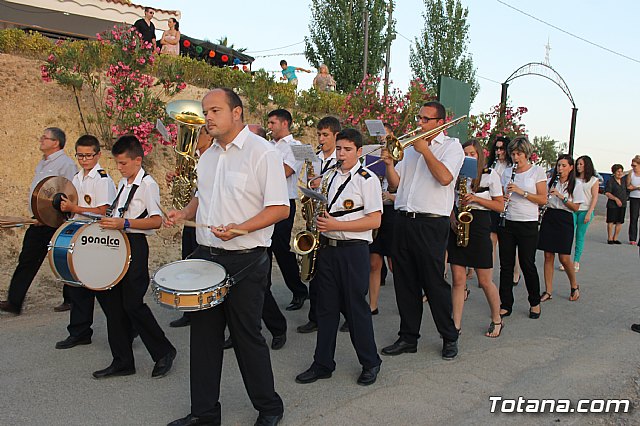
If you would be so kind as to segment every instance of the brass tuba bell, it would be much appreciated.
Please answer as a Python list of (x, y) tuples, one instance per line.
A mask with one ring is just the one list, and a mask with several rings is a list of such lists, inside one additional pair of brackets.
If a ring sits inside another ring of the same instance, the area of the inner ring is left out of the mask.
[(195, 170), (197, 162), (196, 153), (197, 145), (201, 129), (206, 123), (205, 117), (202, 110), (202, 105), (200, 101), (192, 100), (179, 100), (170, 102), (166, 106), (166, 112), (169, 117), (176, 121), (178, 128), (178, 133), (177, 142), (175, 147), (176, 157), (176, 175), (173, 180), (172, 187), (172, 204), (175, 209), (183, 209), (190, 201), (195, 191), (197, 183), (197, 178)]

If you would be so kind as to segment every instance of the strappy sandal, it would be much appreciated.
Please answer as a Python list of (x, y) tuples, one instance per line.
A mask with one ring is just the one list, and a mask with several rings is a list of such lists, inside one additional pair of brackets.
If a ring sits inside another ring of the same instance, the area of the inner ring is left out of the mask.
[(570, 296), (569, 300), (572, 301), (577, 301), (580, 297), (580, 289), (578, 285), (576, 288), (571, 288)]
[(470, 293), (470, 290), (467, 286), (465, 289), (464, 301), (467, 301)]
[[(500, 337), (502, 330), (503, 332), (504, 326), (504, 322), (502, 321), (498, 323), (496, 323), (492, 321), (489, 326), (488, 330), (485, 334), (486, 337), (492, 338), (496, 338)], [(494, 333), (495, 329), (496, 326), (500, 326), (500, 328), (497, 335), (493, 335), (493, 336), (490, 334)]]
[(549, 300), (552, 300), (553, 298), (551, 294), (545, 291), (541, 295), (540, 302), (545, 302)]

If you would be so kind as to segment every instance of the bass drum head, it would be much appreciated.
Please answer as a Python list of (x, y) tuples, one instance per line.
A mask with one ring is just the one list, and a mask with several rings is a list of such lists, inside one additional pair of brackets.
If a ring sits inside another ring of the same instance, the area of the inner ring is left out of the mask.
[(200, 259), (191, 259), (173, 262), (166, 265), (157, 270), (152, 279), (159, 287), (180, 293), (197, 292), (216, 287), (224, 281), (227, 275), (224, 267), (214, 262)]
[(130, 247), (128, 239), (124, 233), (118, 230), (103, 229), (96, 223), (92, 223), (83, 226), (74, 237), (74, 246), (70, 255), (70, 268), (73, 275), (86, 287), (92, 290), (106, 290), (117, 284), (127, 272), (130, 259)]

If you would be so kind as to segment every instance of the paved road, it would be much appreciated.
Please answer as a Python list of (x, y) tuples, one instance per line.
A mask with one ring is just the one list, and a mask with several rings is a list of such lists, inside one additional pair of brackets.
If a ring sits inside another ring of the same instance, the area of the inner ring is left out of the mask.
[[(459, 358), (451, 363), (440, 359), (441, 343), (429, 313), (425, 312), (418, 352), (384, 360), (377, 384), (364, 388), (355, 384), (360, 369), (346, 332), (339, 335), (334, 377), (308, 385), (295, 384), (293, 378), (311, 364), (315, 335), (301, 335), (292, 330), (306, 319), (306, 311), (286, 313), (291, 328), (285, 348), (272, 354), (277, 389), (286, 403), (284, 425), (329, 425), (533, 424), (640, 424), (637, 411), (625, 414), (491, 414), (489, 396), (537, 398), (628, 398), (638, 404), (640, 384), (640, 335), (629, 330), (631, 322), (640, 322), (639, 260), (637, 247), (607, 245), (604, 220), (598, 217), (587, 235), (587, 245), (579, 277), (582, 293), (579, 302), (568, 302), (569, 286), (565, 275), (556, 275), (554, 299), (543, 305), (541, 320), (529, 320), (527, 314), (526, 292), (522, 284), (516, 290), (516, 303), (501, 338), (494, 340), (483, 337), (489, 321), (487, 304), (474, 280), (469, 283), (472, 292), (465, 308)], [(68, 350), (54, 350), (54, 343), (66, 336), (66, 315), (50, 312), (50, 307), (41, 307), (18, 317), (0, 315), (0, 388), (0, 425), (161, 425), (189, 413), (188, 350), (188, 329), (165, 329), (179, 351), (173, 371), (164, 379), (151, 379), (152, 361), (138, 338), (135, 345), (138, 372), (134, 376), (98, 381), (91, 378), (91, 371), (107, 366), (110, 360), (103, 314), (97, 309), (93, 344)], [(226, 353), (222, 385), (223, 424), (252, 425), (256, 415), (247, 397), (232, 352)], [(396, 340), (398, 321), (391, 278), (381, 292), (380, 315), (373, 318), (379, 348)], [(178, 315), (148, 301), (163, 326)], [(274, 293), (283, 308), (290, 299), (282, 280), (276, 279)]]

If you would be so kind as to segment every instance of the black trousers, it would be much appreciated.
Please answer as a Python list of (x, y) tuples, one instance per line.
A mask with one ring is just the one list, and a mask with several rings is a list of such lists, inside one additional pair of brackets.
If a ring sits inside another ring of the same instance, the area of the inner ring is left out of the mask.
[(142, 234), (127, 234), (131, 248), (131, 261), (128, 271), (120, 282), (110, 290), (95, 293), (107, 319), (108, 339), (113, 357), (113, 366), (125, 368), (135, 366), (134, 357), (132, 349), (132, 325), (139, 334), (154, 363), (174, 349), (173, 345), (169, 342), (150, 309), (143, 300), (149, 285), (148, 257), (149, 251), (146, 236)]
[[(288, 218), (275, 224), (272, 239), (272, 244), (269, 250), (269, 256), (274, 255), (282, 273), (285, 283), (292, 293), (294, 297), (308, 297), (308, 292), (307, 288), (300, 278), (299, 268), (295, 254), (290, 249), (290, 239), (296, 211), (296, 199), (290, 199), (290, 213)], [(270, 267), (268, 278), (269, 285), (271, 285), (271, 269)]]
[(315, 368), (329, 372), (335, 370), (336, 364), (334, 360), (337, 334), (340, 320), (340, 312), (344, 313), (348, 322), (351, 341), (361, 365), (365, 368), (371, 368), (382, 364), (377, 352), (370, 308), (366, 298), (369, 287), (369, 276), (370, 266), (368, 244), (362, 244), (348, 247), (324, 247), (319, 250), (317, 262), (317, 273), (316, 277), (318, 292), (316, 309), (318, 329), (314, 360)]
[(316, 261), (316, 275), (309, 282), (309, 308), (308, 319), (312, 322), (317, 323), (317, 317), (316, 313), (317, 305), (317, 296), (318, 292), (317, 287), (317, 259)]
[(633, 198), (629, 198), (630, 217), (629, 232), (628, 230), (629, 238), (629, 242), (638, 242), (638, 222), (640, 214), (640, 198)]
[(501, 308), (511, 312), (514, 303), (513, 290), (513, 276), (517, 247), (518, 258), (528, 293), (528, 299), (530, 306), (537, 306), (540, 302), (540, 284), (539, 277), (535, 263), (535, 258), (538, 241), (538, 221), (520, 222), (505, 220), (505, 227), (498, 227), (498, 233), (500, 265), (500, 285), (499, 290), (501, 302)]
[[(24, 235), (22, 249), (19, 257), (18, 264), (11, 279), (8, 294), (8, 301), (14, 306), (21, 310), (28, 290), (34, 279), (47, 254), (48, 246), (57, 228), (46, 226), (29, 226)], [(63, 286), (63, 295), (65, 302), (69, 302), (69, 299), (67, 286)]]
[(416, 343), (420, 336), (420, 328), (423, 311), (422, 292), (427, 296), (431, 313), (438, 331), (445, 341), (457, 341), (458, 334), (452, 319), (451, 287), (444, 278), (445, 256), (449, 233), (449, 218), (410, 218), (399, 216), (395, 220), (393, 253), (394, 285), (401, 322), (399, 334), (401, 340), (410, 343)]
[(71, 303), (70, 318), (69, 324), (67, 328), (70, 336), (80, 338), (91, 337), (93, 333), (92, 329), (94, 310), (95, 296), (96, 292), (84, 287), (66, 286)]
[[(278, 415), (284, 412), (283, 403), (280, 397), (275, 391), (269, 349), (261, 332), (261, 316), (267, 285), (268, 261), (262, 265), (253, 268), (250, 274), (231, 288), (222, 303), (212, 308), (191, 313), (190, 348), (191, 414), (215, 423), (221, 424), (220, 387), (223, 359), (224, 328), (228, 324), (234, 343), (233, 347), (246, 390), (255, 409), (264, 415)], [(194, 253), (192, 257), (216, 262), (224, 266), (228, 274), (233, 275), (262, 257), (267, 255), (264, 251), (245, 254), (214, 255), (205, 247), (200, 247)]]

